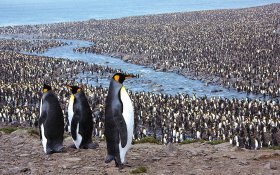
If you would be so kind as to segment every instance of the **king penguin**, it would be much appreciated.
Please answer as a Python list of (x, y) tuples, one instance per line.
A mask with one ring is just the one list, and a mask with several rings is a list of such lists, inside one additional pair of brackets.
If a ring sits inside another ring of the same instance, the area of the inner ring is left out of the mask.
[(84, 92), (81, 87), (75, 86), (67, 86), (72, 93), (70, 97), (68, 109), (68, 121), (70, 126), (70, 130), (74, 144), (73, 148), (82, 149), (93, 149), (97, 148), (97, 144), (93, 143), (92, 139), (93, 125), (92, 111), (91, 110), (88, 101)]
[(64, 124), (64, 120), (62, 110), (61, 108), (57, 97), (52, 90), (50, 85), (44, 84), (43, 89), (43, 94), (41, 99), (40, 108), (39, 126), (40, 128), (40, 138), (42, 142), (45, 154), (49, 154), (57, 152), (62, 152), (63, 150), (63, 144)]
[(113, 160), (115, 160), (116, 167), (123, 168), (125, 160), (125, 156), (130, 147), (131, 147), (133, 134), (134, 124), (134, 111), (132, 102), (122, 83), (126, 79), (134, 77), (133, 75), (126, 75), (122, 73), (116, 73), (113, 77), (110, 82), (108, 93), (106, 100), (105, 113), (105, 135), (107, 146), (107, 155), (105, 159), (105, 163), (109, 163)]

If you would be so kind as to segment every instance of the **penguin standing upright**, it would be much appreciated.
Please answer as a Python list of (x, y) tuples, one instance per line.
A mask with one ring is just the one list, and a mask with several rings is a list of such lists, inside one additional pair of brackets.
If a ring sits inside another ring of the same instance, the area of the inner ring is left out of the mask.
[(44, 84), (43, 89), (43, 95), (41, 99), (40, 108), (39, 126), (40, 128), (40, 136), (43, 146), (45, 154), (49, 154), (57, 152), (61, 152), (63, 149), (63, 144), (64, 124), (64, 120), (62, 110), (59, 103), (58, 99), (51, 89), (51, 86)]
[(93, 143), (92, 139), (93, 125), (92, 111), (91, 110), (88, 101), (84, 92), (81, 87), (75, 86), (67, 86), (71, 91), (72, 93), (69, 101), (68, 112), (68, 121), (70, 126), (70, 130), (74, 143), (74, 147), (78, 149), (80, 148), (85, 149), (93, 149), (97, 148), (97, 144)]
[(116, 73), (111, 80), (109, 87), (108, 95), (106, 99), (105, 116), (105, 134), (107, 146), (107, 155), (105, 159), (105, 163), (108, 163), (115, 159), (115, 165), (122, 169), (125, 161), (125, 156), (132, 143), (133, 132), (134, 126), (134, 111), (132, 102), (122, 83), (126, 79), (134, 77), (133, 75), (126, 75), (122, 73)]

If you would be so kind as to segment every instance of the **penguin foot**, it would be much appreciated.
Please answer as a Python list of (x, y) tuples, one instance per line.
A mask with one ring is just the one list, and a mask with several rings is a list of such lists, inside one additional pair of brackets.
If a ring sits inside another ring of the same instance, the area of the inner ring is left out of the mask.
[(54, 147), (54, 152), (59, 153), (64, 152), (64, 148), (63, 145), (59, 145)]
[(68, 147), (70, 148), (77, 149), (75, 145), (76, 144), (73, 144)]
[(123, 166), (128, 167), (133, 167), (131, 165), (126, 162), (127, 163), (123, 164)]
[(121, 164), (116, 163), (116, 167), (118, 167), (120, 171), (121, 170), (124, 168), (124, 164), (121, 163)]
[(47, 148), (46, 153), (47, 154), (60, 153), (65, 152), (65, 150), (63, 146), (61, 145), (57, 146), (53, 147), (55, 148)]
[(116, 159), (115, 160), (115, 166), (119, 168), (119, 170), (123, 169), (124, 168), (124, 164), (123, 163), (122, 164), (120, 160)]
[(52, 154), (55, 152), (51, 149), (47, 149), (46, 152), (47, 155)]
[(90, 144), (86, 144), (80, 147), (83, 149), (97, 149), (95, 148), (99, 147), (98, 143), (88, 143)]
[(113, 160), (115, 159), (114, 156), (108, 154), (105, 159), (105, 163), (109, 163)]

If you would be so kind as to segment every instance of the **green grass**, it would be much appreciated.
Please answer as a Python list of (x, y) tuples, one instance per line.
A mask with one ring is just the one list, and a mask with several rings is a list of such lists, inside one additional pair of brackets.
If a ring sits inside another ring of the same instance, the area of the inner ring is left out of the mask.
[(271, 146), (269, 147), (265, 147), (261, 148), (266, 150), (269, 149), (276, 150), (280, 150), (280, 146)]
[(202, 140), (192, 139), (194, 140), (184, 140), (184, 141), (180, 143), (180, 145), (187, 144), (195, 143), (198, 142), (203, 143), (206, 141)]
[(17, 130), (19, 128), (13, 127), (2, 127), (4, 128), (0, 128), (0, 131), (3, 131), (4, 133), (9, 134)]
[(148, 136), (150, 137), (145, 137), (141, 139), (136, 141), (137, 140), (133, 140), (132, 144), (135, 144), (148, 143), (161, 144), (161, 141), (157, 139), (156, 139), (153, 137)]
[(207, 143), (211, 145), (217, 145), (222, 143), (226, 143), (225, 142), (224, 140), (214, 140), (212, 141), (208, 141)]
[(129, 173), (134, 174), (147, 173), (147, 168), (143, 166), (141, 166), (131, 171), (131, 172)]

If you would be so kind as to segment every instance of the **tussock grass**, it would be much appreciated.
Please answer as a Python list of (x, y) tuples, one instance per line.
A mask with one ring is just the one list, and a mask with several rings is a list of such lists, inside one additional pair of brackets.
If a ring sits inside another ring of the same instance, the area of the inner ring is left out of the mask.
[(2, 127), (4, 128), (0, 128), (0, 131), (2, 131), (7, 134), (9, 134), (17, 130), (19, 128), (15, 127)]
[(184, 141), (180, 143), (180, 145), (187, 144), (195, 143), (198, 142), (203, 143), (206, 141), (202, 140), (192, 139), (194, 140), (184, 140)]
[(138, 174), (143, 173), (147, 173), (147, 168), (143, 166), (139, 166), (141, 167), (138, 167), (130, 172), (132, 174)]
[(226, 142), (223, 140), (214, 140), (212, 141), (208, 141), (207, 143), (211, 145), (216, 145), (221, 144)]
[(135, 144), (148, 143), (161, 144), (161, 141), (157, 139), (156, 139), (153, 137), (148, 136), (150, 137), (145, 137), (140, 140), (133, 140), (132, 144)]
[(264, 147), (260, 149), (269, 150), (267, 149), (276, 150), (280, 150), (280, 146), (271, 146), (267, 147)]

